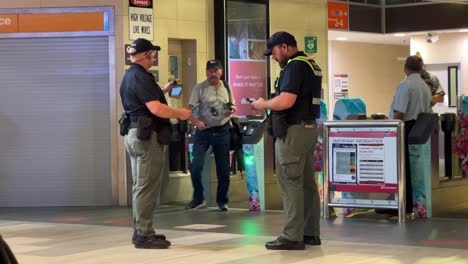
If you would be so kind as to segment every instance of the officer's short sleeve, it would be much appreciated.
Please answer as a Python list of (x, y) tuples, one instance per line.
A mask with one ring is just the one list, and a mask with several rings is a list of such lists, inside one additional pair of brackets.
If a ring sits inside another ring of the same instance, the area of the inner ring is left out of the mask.
[(160, 95), (156, 89), (162, 89), (148, 76), (138, 75), (136, 76), (137, 80), (137, 84), (135, 88), (136, 92), (135, 93), (138, 98), (141, 102), (146, 103), (152, 101), (159, 101), (161, 100)]
[(304, 66), (310, 67), (306, 63), (299, 61), (292, 61), (285, 67), (283, 71), (284, 71), (280, 81), (280, 92), (286, 92), (294, 94), (299, 95), (301, 86), (303, 84), (305, 76), (305, 71)]

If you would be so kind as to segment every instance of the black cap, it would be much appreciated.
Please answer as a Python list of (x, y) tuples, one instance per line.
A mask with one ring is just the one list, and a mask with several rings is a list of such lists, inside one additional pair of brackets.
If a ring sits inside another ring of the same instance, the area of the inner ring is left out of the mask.
[(127, 49), (127, 53), (131, 54), (129, 55), (134, 55), (139, 53), (148, 51), (152, 50), (159, 51), (160, 49), (160, 47), (158, 46), (154, 46), (149, 40), (142, 38), (137, 38)]
[(276, 45), (285, 44), (289, 46), (296, 47), (297, 47), (297, 43), (295, 37), (289, 33), (284, 31), (280, 31), (273, 34), (270, 38), (267, 43), (267, 48), (264, 52), (264, 56), (268, 56), (272, 55), (272, 50)]
[(223, 69), (221, 62), (218, 60), (210, 60), (208, 61), (207, 62), (206, 67), (207, 71), (209, 69)]

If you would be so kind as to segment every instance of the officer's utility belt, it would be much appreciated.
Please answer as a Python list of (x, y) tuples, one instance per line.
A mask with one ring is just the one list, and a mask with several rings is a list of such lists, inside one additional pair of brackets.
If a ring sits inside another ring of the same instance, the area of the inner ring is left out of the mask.
[(270, 111), (272, 112), (268, 115), (267, 122), (267, 130), (272, 137), (282, 139), (286, 137), (287, 130), (288, 126), (287, 119), (287, 115), (285, 112), (281, 111)]
[(285, 112), (279, 111), (271, 111), (271, 112), (268, 117), (268, 126), (267, 128), (270, 135), (276, 138), (284, 139), (286, 136), (288, 127), (295, 125), (312, 126), (316, 124), (316, 120), (304, 120), (292, 121), (288, 122), (287, 119), (287, 115)]
[(137, 128), (137, 138), (141, 140), (149, 140), (153, 131), (157, 131), (157, 139), (160, 144), (164, 145), (168, 145), (171, 139), (172, 129), (170, 122), (157, 122), (152, 118), (145, 115), (141, 115), (137, 117), (129, 117), (128, 114), (123, 113), (121, 119), (119, 120), (120, 128), (120, 134), (123, 136), (128, 134), (128, 130), (132, 128)]
[(298, 120), (300, 121), (296, 121), (288, 122), (288, 126), (295, 125), (301, 125), (305, 126), (310, 125), (315, 125), (316, 123), (316, 121), (314, 120)]

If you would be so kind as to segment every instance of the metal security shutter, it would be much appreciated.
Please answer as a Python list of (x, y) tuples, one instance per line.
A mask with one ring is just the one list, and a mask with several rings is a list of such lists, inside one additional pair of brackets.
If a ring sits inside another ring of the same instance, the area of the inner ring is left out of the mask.
[(109, 70), (109, 54), (107, 37), (78, 37), (66, 38), (0, 39), (0, 207), (47, 206), (95, 206), (112, 204), (110, 159)]

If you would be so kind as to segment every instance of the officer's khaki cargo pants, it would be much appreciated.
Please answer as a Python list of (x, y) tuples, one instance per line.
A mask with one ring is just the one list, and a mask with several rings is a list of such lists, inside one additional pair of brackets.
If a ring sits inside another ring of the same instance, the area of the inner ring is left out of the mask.
[(138, 139), (136, 135), (137, 129), (129, 129), (129, 133), (125, 137), (125, 143), (126, 149), (130, 157), (131, 161), (133, 183), (132, 194), (132, 201), (134, 228), (140, 236), (149, 236), (155, 234), (152, 224), (154, 210), (156, 206), (156, 201), (160, 192), (164, 173), (167, 173), (165, 146), (161, 145), (157, 142), (156, 132), (153, 132), (149, 140), (143, 141)]
[(315, 236), (319, 236), (320, 206), (320, 200), (316, 181), (315, 177), (314, 150), (317, 139), (317, 129), (316, 125), (293, 125), (288, 128), (285, 140), (277, 139), (275, 143), (275, 150), (276, 174), (280, 190), (282, 195), (284, 215), (284, 230), (281, 236), (289, 240), (296, 241), (302, 241), (304, 235)]

